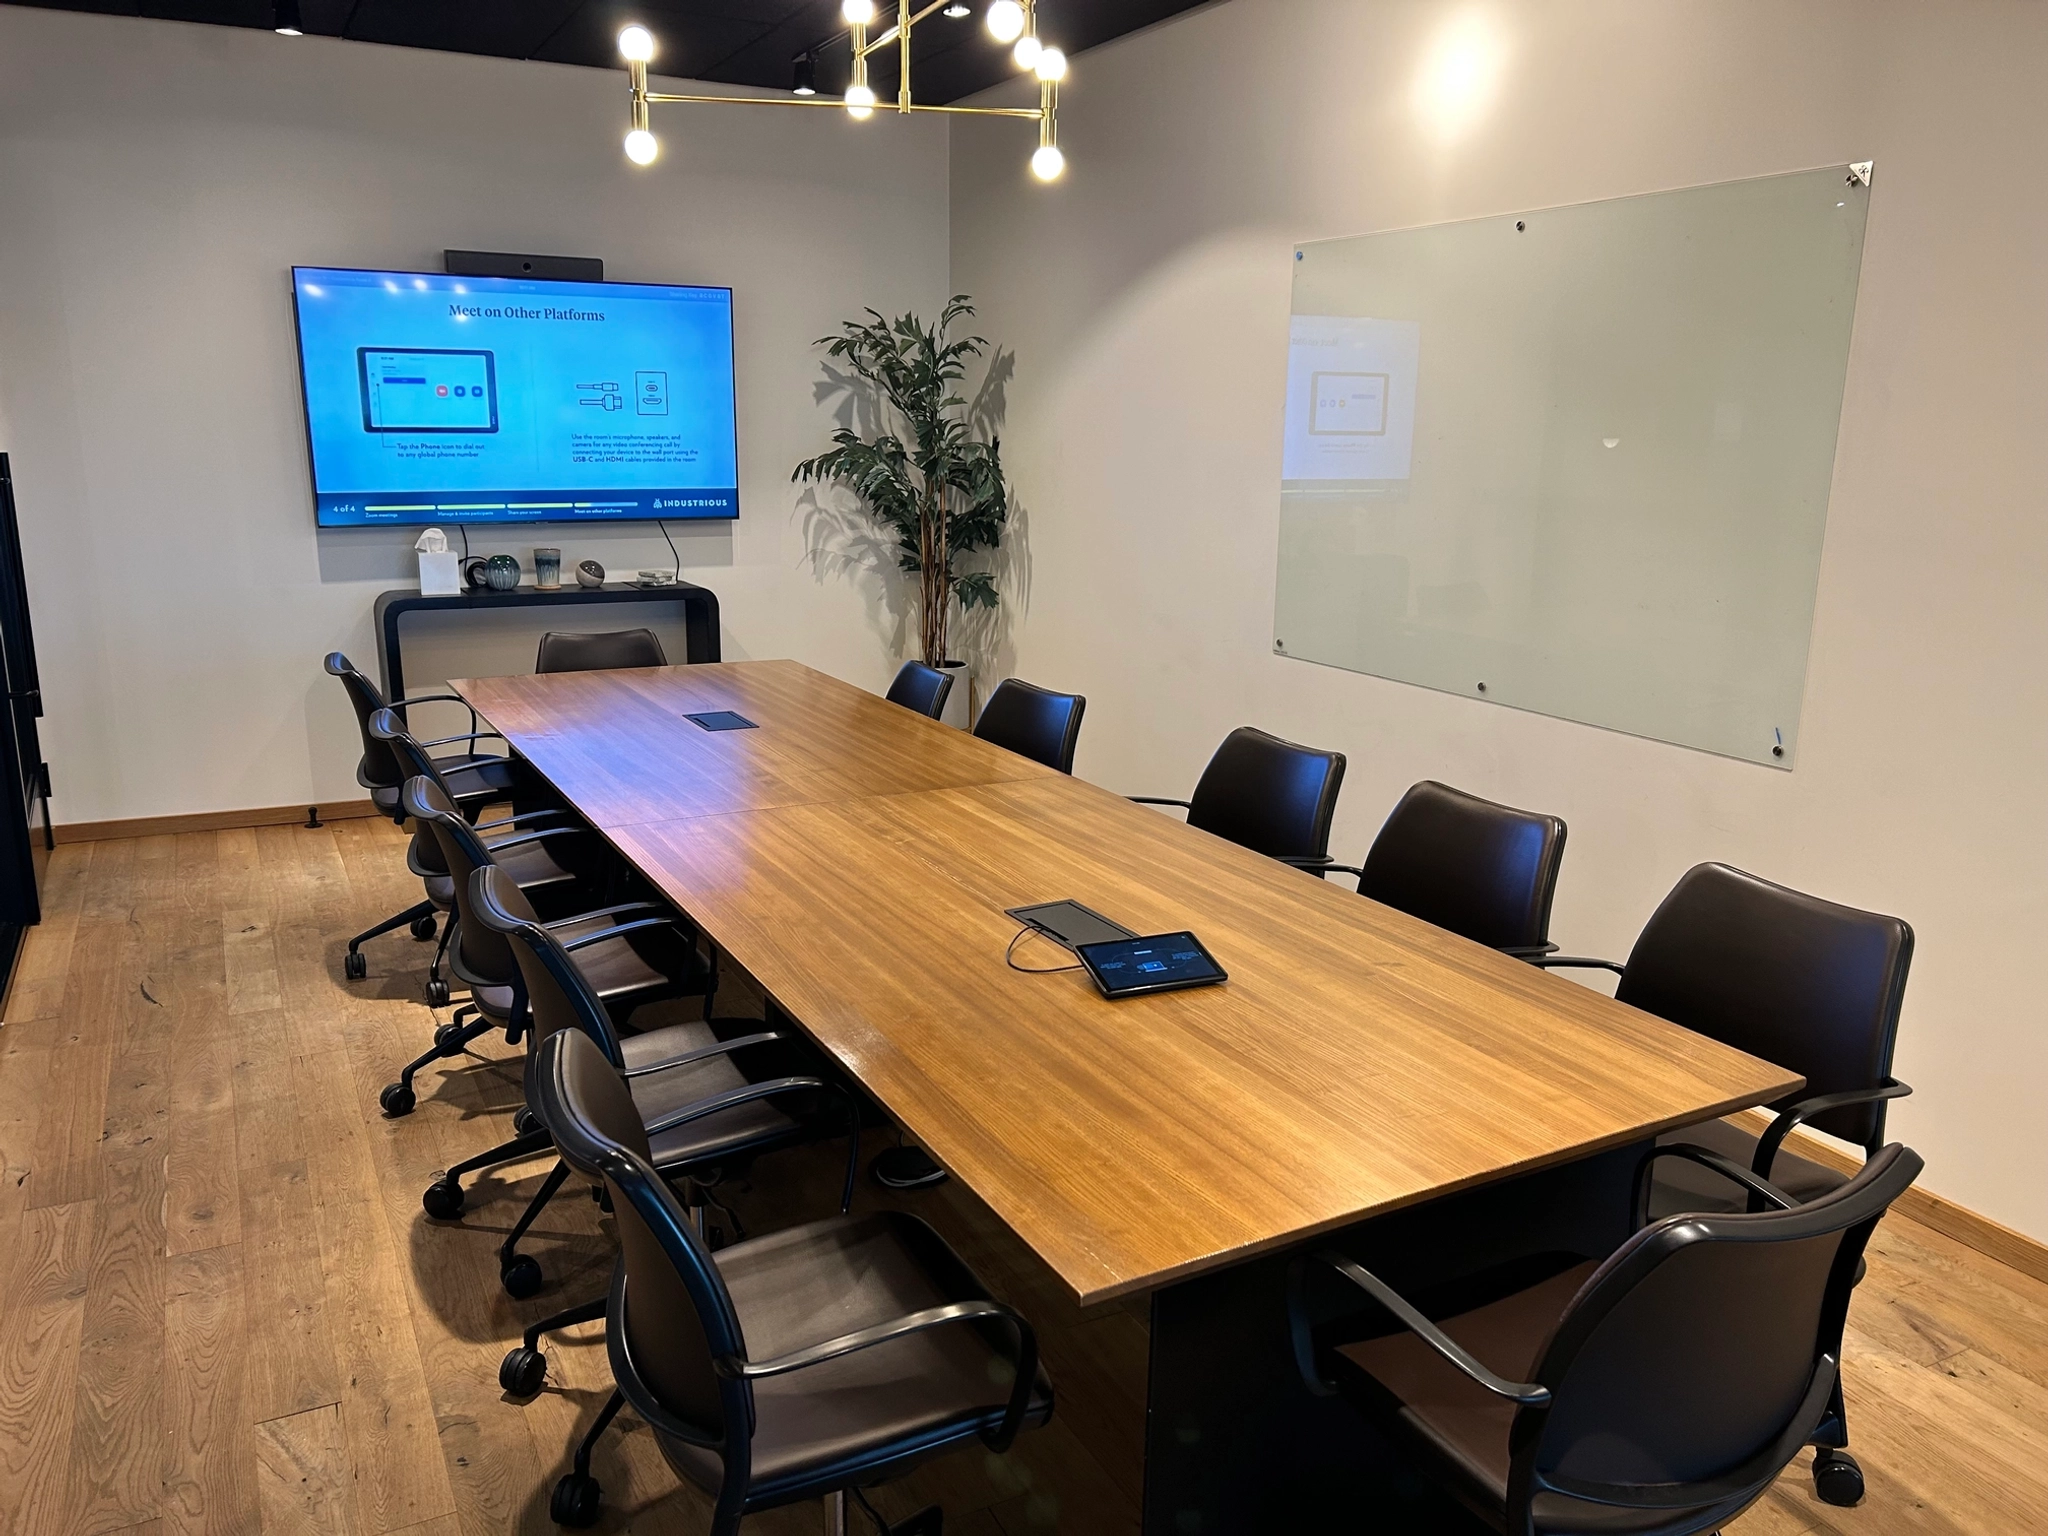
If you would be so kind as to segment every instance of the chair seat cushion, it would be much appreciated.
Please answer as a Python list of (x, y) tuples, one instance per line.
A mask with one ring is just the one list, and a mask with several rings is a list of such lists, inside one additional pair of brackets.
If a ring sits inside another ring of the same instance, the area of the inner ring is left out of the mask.
[[(664, 1172), (722, 1157), (754, 1152), (797, 1138), (803, 1126), (784, 1111), (794, 1102), (794, 1096), (757, 1100), (651, 1136), (651, 1161)], [(721, 1054), (683, 1067), (628, 1079), (634, 1102), (647, 1122), (712, 1096), (745, 1086), (749, 1081), (730, 1054)], [(633, 1070), (716, 1044), (722, 1035), (707, 1023), (691, 1023), (667, 1026), (621, 1039), (626, 1068)], [(752, 1021), (735, 1021), (739, 1029), (727, 1028), (725, 1036), (762, 1028)]]
[[(1000, 1422), (1010, 1392), (1007, 1334), (986, 1337), (974, 1324), (951, 1324), (897, 1339), (842, 1358), (756, 1382), (751, 1509), (816, 1495), (856, 1470), (899, 1470)], [(722, 1249), (715, 1256), (739, 1316), (749, 1359), (762, 1361), (931, 1307), (987, 1296), (968, 1270), (928, 1225), (900, 1212), (880, 1212), (814, 1222)], [(709, 1491), (718, 1489), (722, 1473), (717, 1454), (663, 1435), (663, 1449), (679, 1474)], [(1052, 1385), (1040, 1370), (1027, 1423), (1043, 1424), (1052, 1412)]]
[[(1652, 1220), (1683, 1212), (1721, 1213), (1747, 1210), (1747, 1193), (1739, 1185), (1700, 1165), (1680, 1158), (1659, 1159), (1648, 1207)], [(1780, 1148), (1768, 1177), (1773, 1184), (1800, 1202), (1810, 1201), (1841, 1187), (1847, 1180), (1846, 1175)], [(1758, 1138), (1731, 1121), (1717, 1120), (1685, 1128), (1661, 1137), (1658, 1144), (1690, 1143), (1718, 1153), (1745, 1168), (1751, 1167)]]
[[(1377, 1406), (1438, 1451), (1455, 1471), (1466, 1501), (1504, 1516), (1509, 1463), (1509, 1436), (1516, 1405), (1485, 1390), (1451, 1366), (1416, 1335), (1404, 1329), (1386, 1336), (1337, 1346), (1336, 1357), (1355, 1369), (1340, 1376), (1342, 1385), (1378, 1400)], [(1514, 1380), (1528, 1380), (1540, 1351), (1574, 1295), (1598, 1265), (1589, 1260), (1486, 1305), (1439, 1322), (1443, 1330), (1496, 1373)]]
[(462, 754), (435, 760), (451, 796), (459, 803), (507, 796), (517, 784), (518, 767), (510, 758), (480, 754)]
[[(1517, 1406), (1472, 1382), (1414, 1334), (1404, 1329), (1386, 1336), (1335, 1347), (1339, 1385), (1377, 1421), (1439, 1458), (1453, 1491), (1474, 1511), (1504, 1529), (1510, 1468), (1509, 1438)], [(1437, 1322), (1440, 1328), (1496, 1373), (1518, 1382), (1531, 1380), (1552, 1332), (1598, 1264), (1588, 1259), (1492, 1302)], [(1746, 1495), (1722, 1505), (1677, 1510), (1607, 1506), (1543, 1490), (1532, 1501), (1536, 1532), (1565, 1536), (1643, 1536), (1675, 1530), (1708, 1532), (1738, 1515), (1748, 1502)]]
[[(707, 971), (693, 944), (673, 929), (653, 928), (570, 951), (573, 960), (601, 998), (614, 1007), (614, 1015), (661, 996), (702, 991)], [(624, 918), (599, 917), (569, 921), (549, 929), (564, 944), (640, 914), (626, 914)]]
[(525, 893), (574, 882), (578, 877), (564, 868), (553, 857), (549, 847), (549, 838), (512, 847), (493, 853), (493, 860)]

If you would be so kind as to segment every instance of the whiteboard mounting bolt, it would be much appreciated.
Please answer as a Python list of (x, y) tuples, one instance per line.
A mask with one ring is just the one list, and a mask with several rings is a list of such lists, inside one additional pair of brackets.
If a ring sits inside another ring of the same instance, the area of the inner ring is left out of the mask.
[(1871, 185), (1874, 162), (1864, 161), (1849, 164), (1847, 182), (1851, 185), (1858, 185), (1867, 187)]

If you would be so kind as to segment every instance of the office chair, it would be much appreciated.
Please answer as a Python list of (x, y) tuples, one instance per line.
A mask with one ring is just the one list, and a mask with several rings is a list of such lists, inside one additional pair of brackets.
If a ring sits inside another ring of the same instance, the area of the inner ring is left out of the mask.
[[(386, 745), (370, 732), (370, 720), (378, 711), (389, 709), (401, 720), (406, 709), (417, 704), (449, 702), (469, 706), (455, 694), (434, 695), (388, 703), (374, 683), (341, 652), (326, 655), (323, 670), (341, 681), (358, 720), (362, 749), (356, 776), (381, 814), (402, 822), (398, 796), (407, 776)], [(507, 796), (514, 786), (516, 770), (509, 757), (464, 751), (435, 759), (437, 771), (444, 774), (458, 803), (474, 809)], [(344, 962), (344, 976), (351, 981), (367, 977), (367, 960), (359, 951), (364, 942), (404, 926), (418, 942), (435, 939), (438, 913), (447, 909), (428, 898), (351, 938)], [(501, 738), (479, 730), (474, 709), (470, 709), (471, 733), (426, 743), (428, 747)]]
[(913, 661), (905, 661), (885, 695), (889, 702), (901, 705), (934, 719), (939, 718), (943, 711), (953, 684), (953, 677), (944, 671)]
[[(562, 838), (596, 840), (588, 828), (574, 824), (519, 831), (489, 843), (457, 812), (443, 785), (425, 774), (407, 781), (401, 802), (408, 816), (434, 841), (455, 901), (447, 959), (457, 979), (469, 986), (471, 996), (451, 1021), (436, 1029), (431, 1049), (411, 1062), (379, 1095), (384, 1114), (399, 1118), (415, 1109), (414, 1076), (433, 1061), (458, 1056), (475, 1037), (502, 1026), (513, 1044), (520, 1038), (524, 1021), (517, 966), (502, 938), (466, 918), (467, 885), (475, 870), (488, 865), (502, 869), (531, 902), (544, 905), (565, 932), (578, 934), (606, 929), (607, 921), (628, 912), (663, 910), (645, 901), (594, 909), (600, 887), (558, 864), (549, 852)], [(664, 945), (653, 965), (626, 940), (593, 948), (581, 962), (601, 995), (626, 1017), (638, 1005), (671, 996), (704, 993), (707, 1007), (716, 983), (716, 967), (697, 958), (695, 946)]]
[(1386, 819), (1361, 867), (1330, 865), (1320, 872), (1356, 874), (1361, 895), (1513, 956), (1528, 959), (1556, 951), (1548, 936), (1550, 913), (1568, 830), (1561, 819), (1497, 804), (1433, 781), (1413, 785)]
[(985, 703), (971, 734), (1070, 775), (1086, 697), (1054, 692), (1013, 677), (1000, 683)]
[[(850, 1143), (839, 1213), (850, 1210), (858, 1161), (860, 1117), (852, 1094), (807, 1067), (795, 1033), (752, 1020), (722, 1021), (743, 1031), (722, 1040), (708, 1029), (693, 1026), (691, 1048), (626, 1069), (626, 1055), (646, 1056), (649, 1043), (620, 1041), (609, 1029), (602, 1006), (543, 929), (534, 938), (517, 929), (512, 939), (533, 961), (524, 967), (545, 1012), (572, 1020), (553, 1029), (534, 1051), (528, 1083), (532, 1111), (553, 1136), (560, 1161), (527, 1215), (530, 1220), (571, 1172), (602, 1190), (603, 1170), (580, 1159), (578, 1138), (562, 1134), (562, 1117), (546, 1089), (565, 1058), (581, 1061), (585, 1072), (611, 1078), (622, 1132), (672, 1187), (680, 1184), (694, 1232), (709, 1241), (705, 1186), (763, 1153), (820, 1133), (827, 1103), (842, 1109)], [(499, 1385), (511, 1396), (530, 1399), (545, 1383), (547, 1363), (538, 1346), (543, 1335), (605, 1316), (605, 1297), (601, 1296), (530, 1325), (500, 1364)], [(743, 1060), (756, 1074), (750, 1078), (738, 1069)], [(677, 1037), (662, 1049), (690, 1043)], [(745, 1238), (734, 1215), (735, 1237)]]
[(657, 635), (647, 628), (593, 634), (548, 632), (540, 638), (535, 667), (536, 674), (627, 668), (665, 667), (669, 664)]
[[(472, 795), (466, 802), (457, 795), (455, 782), (445, 775), (426, 747), (409, 733), (394, 710), (374, 712), (366, 727), (367, 738), (375, 742), (404, 776), (400, 784), (416, 776), (430, 779), (477, 830), (530, 829), (546, 821), (565, 823), (581, 831), (581, 825), (564, 809), (529, 808), (485, 823), (474, 823), (486, 800), (498, 798), (496, 794)], [(451, 912), (457, 898), (437, 840), (416, 824), (407, 852), (408, 868), (424, 880), (428, 902), (441, 912)], [(508, 844), (508, 854), (520, 879), (537, 887), (590, 873), (592, 860), (601, 864), (605, 855), (595, 839), (587, 839), (584, 865), (563, 872), (548, 851)], [(425, 989), (426, 1002), (435, 1007), (447, 1005), (452, 994), (440, 972), (452, 940), (452, 926), (444, 923)], [(400, 822), (405, 821), (401, 789)]]
[[(1844, 1174), (1781, 1149), (1786, 1136), (1802, 1123), (1860, 1145), (1872, 1157), (1883, 1143), (1887, 1103), (1912, 1091), (1890, 1075), (1898, 1021), (1913, 950), (1913, 931), (1904, 921), (1808, 896), (1721, 864), (1707, 863), (1689, 870), (1657, 908), (1623, 965), (1581, 957), (1547, 956), (1534, 962), (1545, 967), (1598, 967), (1618, 974), (1617, 999), (1801, 1074), (1807, 1081), (1794, 1097), (1769, 1106), (1775, 1118), (1760, 1138), (1722, 1120), (1693, 1126), (1664, 1138), (1703, 1145), (1804, 1200), (1819, 1199), (1844, 1185)], [(1742, 1210), (1754, 1202), (1730, 1196), (1726, 1185), (1682, 1163), (1661, 1168), (1649, 1196), (1651, 1212)], [(1838, 1437), (1820, 1444), (1814, 1467), (1816, 1490), (1825, 1502), (1848, 1506), (1863, 1496), (1862, 1470), (1846, 1451), (1846, 1422), (1838, 1390), (1830, 1418)]]
[(1311, 870), (1329, 865), (1328, 836), (1346, 764), (1345, 755), (1296, 745), (1252, 727), (1240, 727), (1227, 736), (1202, 774), (1190, 800), (1132, 796), (1134, 803), (1186, 807), (1188, 824), (1293, 865)]
[[(1559, 1255), (1541, 1271), (1515, 1265), (1413, 1303), (1339, 1251), (1324, 1251), (1293, 1266), (1289, 1312), (1298, 1364), (1312, 1392), (1341, 1392), (1436, 1481), (1503, 1536), (1596, 1531), (1642, 1536), (1687, 1536), (1720, 1530), (1762, 1496), (1805, 1443), (1826, 1436), (1852, 1284), (1871, 1230), (1923, 1167), (1912, 1150), (1894, 1144), (1878, 1151), (1851, 1182), (1803, 1205), (1739, 1165), (1700, 1147), (1661, 1147), (1645, 1161), (1688, 1159), (1714, 1170), (1769, 1208), (1757, 1213), (1674, 1215), (1642, 1228), (1601, 1264)], [(1329, 1301), (1339, 1278), (1378, 1303), (1367, 1315), (1330, 1318)]]
[[(715, 1498), (712, 1536), (737, 1536), (744, 1515), (813, 1498), (827, 1500), (828, 1531), (844, 1533), (846, 1497), (973, 1440), (1001, 1454), (1021, 1430), (1050, 1420), (1053, 1388), (1038, 1363), (1035, 1333), (1023, 1316), (997, 1300), (929, 1225), (898, 1211), (828, 1218), (710, 1252), (643, 1149), (639, 1112), (603, 1056), (571, 1039), (550, 1053), (536, 1088), (541, 1111), (557, 1128), (566, 1155), (603, 1172), (623, 1246), (607, 1307), (607, 1347), (617, 1388), (576, 1448), (571, 1471), (555, 1485), (550, 1512), (561, 1525), (588, 1526), (599, 1515), (600, 1487), (589, 1471), (594, 1445), (621, 1408), (629, 1405), (647, 1423), (674, 1471)], [(935, 1511), (919, 1522), (936, 1531)]]
[[(625, 1036), (616, 1022), (621, 1010), (679, 990), (673, 983), (606, 995), (603, 963), (582, 953), (594, 945), (612, 951), (610, 964), (634, 964), (617, 943), (627, 934), (660, 935), (672, 950), (682, 936), (672, 916), (627, 917), (630, 907), (597, 913), (594, 931), (581, 922), (544, 926), (513, 882), (499, 869), (483, 865), (470, 874), (464, 917), (509, 943), (525, 1000), (528, 1052), (528, 1106), (539, 1128), (449, 1171), (424, 1193), (422, 1205), (436, 1219), (450, 1219), (462, 1211), (461, 1175), (489, 1163), (533, 1155), (555, 1145), (531, 1093), (533, 1052), (563, 1028), (587, 1032), (631, 1082), (633, 1099), (646, 1113), (659, 1167), (691, 1173), (698, 1196), (710, 1165), (743, 1164), (762, 1151), (813, 1137), (821, 1118), (814, 1105), (785, 1112), (766, 1099), (796, 1093), (841, 1099), (851, 1134), (849, 1186), (857, 1163), (859, 1116), (844, 1088), (817, 1075), (790, 1075), (789, 1066), (800, 1054), (793, 1036), (748, 1019), (672, 1025)], [(518, 1243), (567, 1178), (570, 1165), (558, 1161), (500, 1248), (501, 1281), (518, 1298), (537, 1292), (543, 1278), (537, 1261), (518, 1252)]]

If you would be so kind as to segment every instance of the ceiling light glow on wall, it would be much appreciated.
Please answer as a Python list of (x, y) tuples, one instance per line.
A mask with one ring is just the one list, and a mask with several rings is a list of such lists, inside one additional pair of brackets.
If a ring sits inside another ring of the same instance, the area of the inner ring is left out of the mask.
[(1425, 130), (1447, 146), (1468, 134), (1488, 112), (1496, 97), (1508, 50), (1499, 25), (1486, 13), (1474, 11), (1454, 15), (1436, 31), (1420, 63), (1412, 89), (1412, 104)]
[[(871, 119), (882, 105), (869, 81), (869, 60), (886, 47), (898, 52), (895, 112), (904, 116), (914, 112), (1017, 118), (1038, 123), (1041, 136), (1030, 166), (1040, 181), (1053, 181), (1063, 174), (1066, 160), (1056, 141), (1057, 92), (1070, 67), (1062, 50), (1044, 46), (1036, 31), (1035, 0), (992, 0), (984, 16), (990, 33), (1002, 44), (1015, 44), (1013, 56), (1019, 68), (1034, 71), (1040, 84), (1037, 107), (940, 105), (913, 101), (911, 85), (911, 30), (941, 9), (950, 18), (971, 14), (965, 0), (926, 0), (919, 11), (900, 0), (889, 24), (871, 39), (868, 31), (877, 18), (876, 0), (841, 0), (839, 9), (847, 31), (797, 55), (792, 62), (792, 83), (789, 95), (733, 96), (655, 92), (649, 89), (648, 67), (657, 49), (653, 33), (635, 22), (618, 34), (618, 47), (628, 73), (630, 120), (623, 148), (635, 165), (650, 165), (661, 151), (650, 124), (651, 105), (658, 103), (817, 106), (839, 107), (855, 120)], [(817, 51), (843, 43), (850, 45), (852, 70), (848, 87), (838, 100), (816, 95)]]
[(1016, 0), (993, 0), (985, 16), (985, 26), (998, 43), (1013, 43), (1024, 31), (1025, 15), (1022, 5)]

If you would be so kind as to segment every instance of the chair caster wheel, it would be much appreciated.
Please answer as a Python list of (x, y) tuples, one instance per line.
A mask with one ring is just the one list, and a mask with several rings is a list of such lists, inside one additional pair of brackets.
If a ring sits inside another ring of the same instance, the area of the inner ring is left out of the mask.
[(350, 980), (363, 980), (367, 975), (367, 959), (360, 951), (351, 951), (346, 954), (344, 962), (344, 976)]
[(1819, 1447), (1815, 1455), (1812, 1471), (1816, 1494), (1824, 1503), (1838, 1507), (1853, 1507), (1862, 1500), (1865, 1490), (1865, 1481), (1861, 1467), (1854, 1457), (1843, 1451)]
[(551, 1497), (550, 1516), (559, 1525), (574, 1528), (587, 1527), (595, 1523), (600, 1510), (601, 1492), (599, 1483), (589, 1475), (572, 1472), (559, 1480)]
[(433, 1007), (446, 1006), (450, 1000), (450, 989), (446, 981), (437, 978), (427, 981), (425, 988), (426, 1002)]
[(411, 1086), (402, 1082), (394, 1082), (385, 1086), (380, 1095), (380, 1107), (386, 1116), (396, 1118), (410, 1114), (416, 1106), (415, 1093)]
[(529, 1255), (520, 1255), (501, 1265), (501, 1283), (506, 1293), (515, 1299), (525, 1299), (537, 1294), (544, 1286), (544, 1274), (538, 1262)]
[(424, 944), (438, 931), (432, 917), (417, 917), (412, 920), (412, 936)]
[(530, 1108), (522, 1107), (515, 1111), (512, 1123), (514, 1134), (522, 1137), (534, 1134), (542, 1129), (540, 1121)]
[(437, 1052), (444, 1056), (452, 1056), (460, 1053), (465, 1043), (462, 1038), (464, 1026), (450, 1023), (437, 1026), (433, 1036), (433, 1043)]
[(454, 1220), (460, 1216), (464, 1207), (464, 1195), (459, 1183), (447, 1180), (442, 1180), (428, 1186), (422, 1197), (422, 1206), (428, 1216), (437, 1220)]
[(501, 1362), (499, 1381), (502, 1390), (512, 1397), (531, 1398), (541, 1390), (546, 1378), (546, 1358), (542, 1353), (522, 1346), (510, 1350)]

